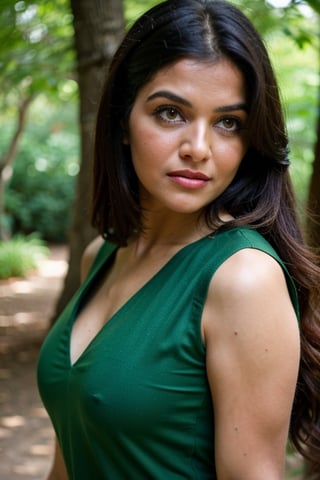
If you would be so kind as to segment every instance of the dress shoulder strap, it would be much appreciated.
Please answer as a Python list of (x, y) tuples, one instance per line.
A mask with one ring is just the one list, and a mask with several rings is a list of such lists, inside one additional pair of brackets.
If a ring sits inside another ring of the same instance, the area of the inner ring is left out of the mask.
[(102, 245), (100, 247), (97, 253), (89, 270), (89, 272), (87, 278), (89, 279), (96, 275), (96, 274), (100, 269), (103, 266), (113, 253), (116, 250), (117, 246), (107, 241), (104, 241)]
[(246, 248), (253, 248), (264, 252), (275, 259), (283, 269), (292, 303), (299, 320), (299, 302), (296, 287), (292, 277), (290, 274), (286, 265), (269, 242), (258, 232), (256, 230), (245, 227), (239, 227), (217, 233), (214, 239), (214, 245), (215, 251), (220, 253), (217, 255), (213, 255), (207, 265), (207, 273), (205, 282), (211, 279), (213, 274), (222, 263), (235, 253)]

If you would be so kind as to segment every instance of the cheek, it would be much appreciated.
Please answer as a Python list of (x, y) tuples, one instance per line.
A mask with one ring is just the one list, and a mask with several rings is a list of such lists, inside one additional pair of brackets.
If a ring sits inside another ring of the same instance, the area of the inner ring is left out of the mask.
[(159, 155), (161, 151), (155, 143), (155, 139), (146, 132), (144, 130), (141, 134), (137, 135), (131, 137), (130, 145), (131, 149), (131, 155), (133, 166), (140, 180), (147, 175), (145, 174), (152, 175), (153, 169), (160, 163)]
[(157, 137), (152, 130), (147, 128), (147, 127), (143, 125), (141, 126), (136, 126), (130, 129), (130, 139), (129, 143), (132, 150), (137, 151), (147, 151), (152, 149), (153, 145), (156, 141)]
[(235, 142), (233, 143), (222, 144), (218, 150), (216, 150), (216, 154), (219, 159), (219, 166), (224, 172), (232, 174), (237, 171), (239, 167), (246, 152), (246, 148), (243, 142)]
[(173, 147), (173, 142), (169, 135), (160, 135), (159, 132), (155, 132), (152, 128), (142, 128), (136, 128), (131, 132), (130, 141), (131, 154), (133, 163), (135, 168), (144, 167), (149, 167), (148, 168), (165, 166), (167, 160), (171, 155)]
[(141, 139), (138, 141), (132, 141), (130, 142), (132, 161), (135, 167), (137, 167), (140, 165), (145, 165), (149, 163), (149, 159), (153, 157), (154, 146), (152, 141), (150, 139), (142, 140)]

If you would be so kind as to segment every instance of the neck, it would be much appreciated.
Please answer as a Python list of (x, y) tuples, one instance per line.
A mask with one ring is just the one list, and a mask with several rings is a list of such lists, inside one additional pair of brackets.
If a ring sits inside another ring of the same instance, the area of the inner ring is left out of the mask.
[(211, 233), (211, 231), (205, 223), (203, 219), (197, 216), (185, 215), (164, 216), (156, 215), (148, 215), (148, 213), (144, 215), (143, 230), (131, 238), (129, 244), (140, 252), (152, 250), (165, 247), (166, 249), (171, 248), (181, 247), (197, 240)]

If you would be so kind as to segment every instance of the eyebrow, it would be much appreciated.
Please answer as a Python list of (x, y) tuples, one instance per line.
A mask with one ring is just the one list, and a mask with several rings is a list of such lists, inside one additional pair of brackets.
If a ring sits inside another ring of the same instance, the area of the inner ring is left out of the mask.
[[(156, 98), (164, 98), (186, 106), (192, 108), (192, 103), (185, 99), (169, 91), (165, 90), (161, 90), (154, 93), (147, 98), (147, 101), (150, 101)], [(248, 111), (248, 106), (244, 103), (237, 103), (234, 104), (218, 107), (213, 111), (218, 112), (227, 112), (241, 110)]]

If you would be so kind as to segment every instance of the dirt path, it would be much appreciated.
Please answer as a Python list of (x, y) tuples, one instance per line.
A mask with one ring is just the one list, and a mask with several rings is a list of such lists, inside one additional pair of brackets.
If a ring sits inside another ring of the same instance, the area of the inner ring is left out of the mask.
[(39, 348), (49, 325), (49, 320), (54, 310), (54, 305), (63, 285), (63, 280), (67, 265), (67, 250), (64, 246), (52, 247), (50, 257), (40, 263), (38, 271), (31, 274), (25, 279), (12, 279), (8, 281), (0, 281), (0, 453), (1, 457), (0, 468), (0, 480), (19, 480), (23, 479), (44, 480), (50, 467), (53, 445), (53, 434), (51, 426), (38, 394), (35, 375), (36, 363)]

